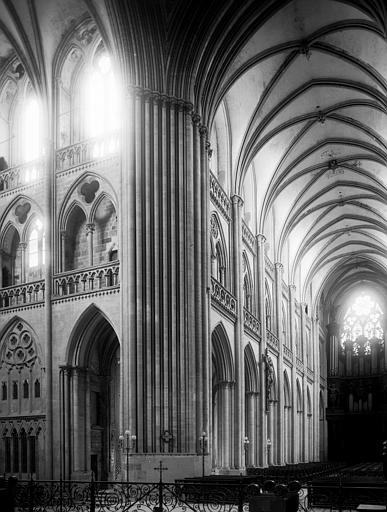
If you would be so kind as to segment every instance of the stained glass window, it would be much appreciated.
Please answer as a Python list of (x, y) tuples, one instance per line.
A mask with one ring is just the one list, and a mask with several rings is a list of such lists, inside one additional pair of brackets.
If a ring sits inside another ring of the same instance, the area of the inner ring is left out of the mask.
[(351, 307), (349, 307), (344, 317), (343, 328), (341, 339), (341, 345), (344, 351), (346, 345), (352, 344), (352, 350), (354, 355), (359, 355), (361, 347), (364, 346), (364, 354), (368, 356), (371, 352), (371, 340), (377, 340), (382, 341), (384, 336), (384, 332), (382, 327), (384, 314), (379, 304), (368, 295), (362, 294), (356, 298)]

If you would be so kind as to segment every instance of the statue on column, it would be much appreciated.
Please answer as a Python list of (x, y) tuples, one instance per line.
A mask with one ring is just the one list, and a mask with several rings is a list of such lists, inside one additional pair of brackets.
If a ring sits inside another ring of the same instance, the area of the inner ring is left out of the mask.
[(264, 357), (265, 385), (266, 383), (266, 412), (269, 408), (269, 402), (271, 397), (271, 393), (273, 386), (275, 377), (275, 373), (274, 366), (271, 356), (268, 354), (268, 350), (266, 349)]

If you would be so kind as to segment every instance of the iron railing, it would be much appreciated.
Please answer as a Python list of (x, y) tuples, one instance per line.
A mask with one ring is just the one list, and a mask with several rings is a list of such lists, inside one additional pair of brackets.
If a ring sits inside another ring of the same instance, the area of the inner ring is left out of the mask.
[(163, 512), (255, 512), (259, 510), (286, 510), (286, 512), (304, 512), (319, 509), (342, 512), (356, 510), (360, 504), (379, 505), (386, 505), (386, 488), (384, 484), (363, 486), (343, 484), (339, 481), (332, 485), (311, 484), (301, 487), (297, 481), (286, 484), (278, 484), (269, 480), (262, 483), (246, 483), (245, 479), (237, 480), (191, 481), (178, 481), (174, 483), (166, 483), (162, 481), (156, 483), (81, 481), (37, 481), (32, 479), (28, 481), (19, 481), (15, 489), (14, 504), (18, 512)]
[[(110, 482), (101, 482), (92, 480), (88, 482), (74, 481), (37, 481), (32, 479), (28, 481), (19, 481), (16, 487), (14, 504), (18, 511), (37, 512), (151, 512), (249, 512), (249, 503), (260, 497), (282, 500), (292, 498), (295, 505), (287, 512), (297, 512), (298, 496), (303, 496), (303, 491), (298, 488), (292, 491), (284, 486), (278, 486), (278, 491), (273, 488), (271, 492), (257, 484), (247, 484), (242, 481), (232, 483), (210, 482), (198, 481), (167, 483), (161, 481), (156, 483)], [(300, 510), (305, 510), (300, 500)]]

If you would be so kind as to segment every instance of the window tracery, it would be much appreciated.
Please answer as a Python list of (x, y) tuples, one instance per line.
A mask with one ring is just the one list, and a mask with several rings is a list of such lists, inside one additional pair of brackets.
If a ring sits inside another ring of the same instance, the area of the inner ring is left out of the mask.
[(344, 317), (343, 328), (341, 336), (341, 345), (343, 352), (347, 346), (351, 348), (353, 355), (358, 356), (363, 351), (364, 355), (371, 355), (371, 344), (374, 340), (382, 344), (384, 339), (383, 320), (384, 314), (379, 304), (368, 294), (362, 294), (356, 298), (354, 302), (348, 309)]

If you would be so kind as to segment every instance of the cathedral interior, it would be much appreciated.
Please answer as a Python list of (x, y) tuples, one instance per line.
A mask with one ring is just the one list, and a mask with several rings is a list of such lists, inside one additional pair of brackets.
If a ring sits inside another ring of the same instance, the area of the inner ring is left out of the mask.
[(387, 6), (383, 0), (39, 0), (0, 0), (0, 473), (25, 478), (126, 480), (152, 480), (159, 459), (168, 464), (168, 478), (245, 473), (248, 469), (322, 461), (379, 461), (387, 429), (387, 355), (385, 340), (387, 297)]

